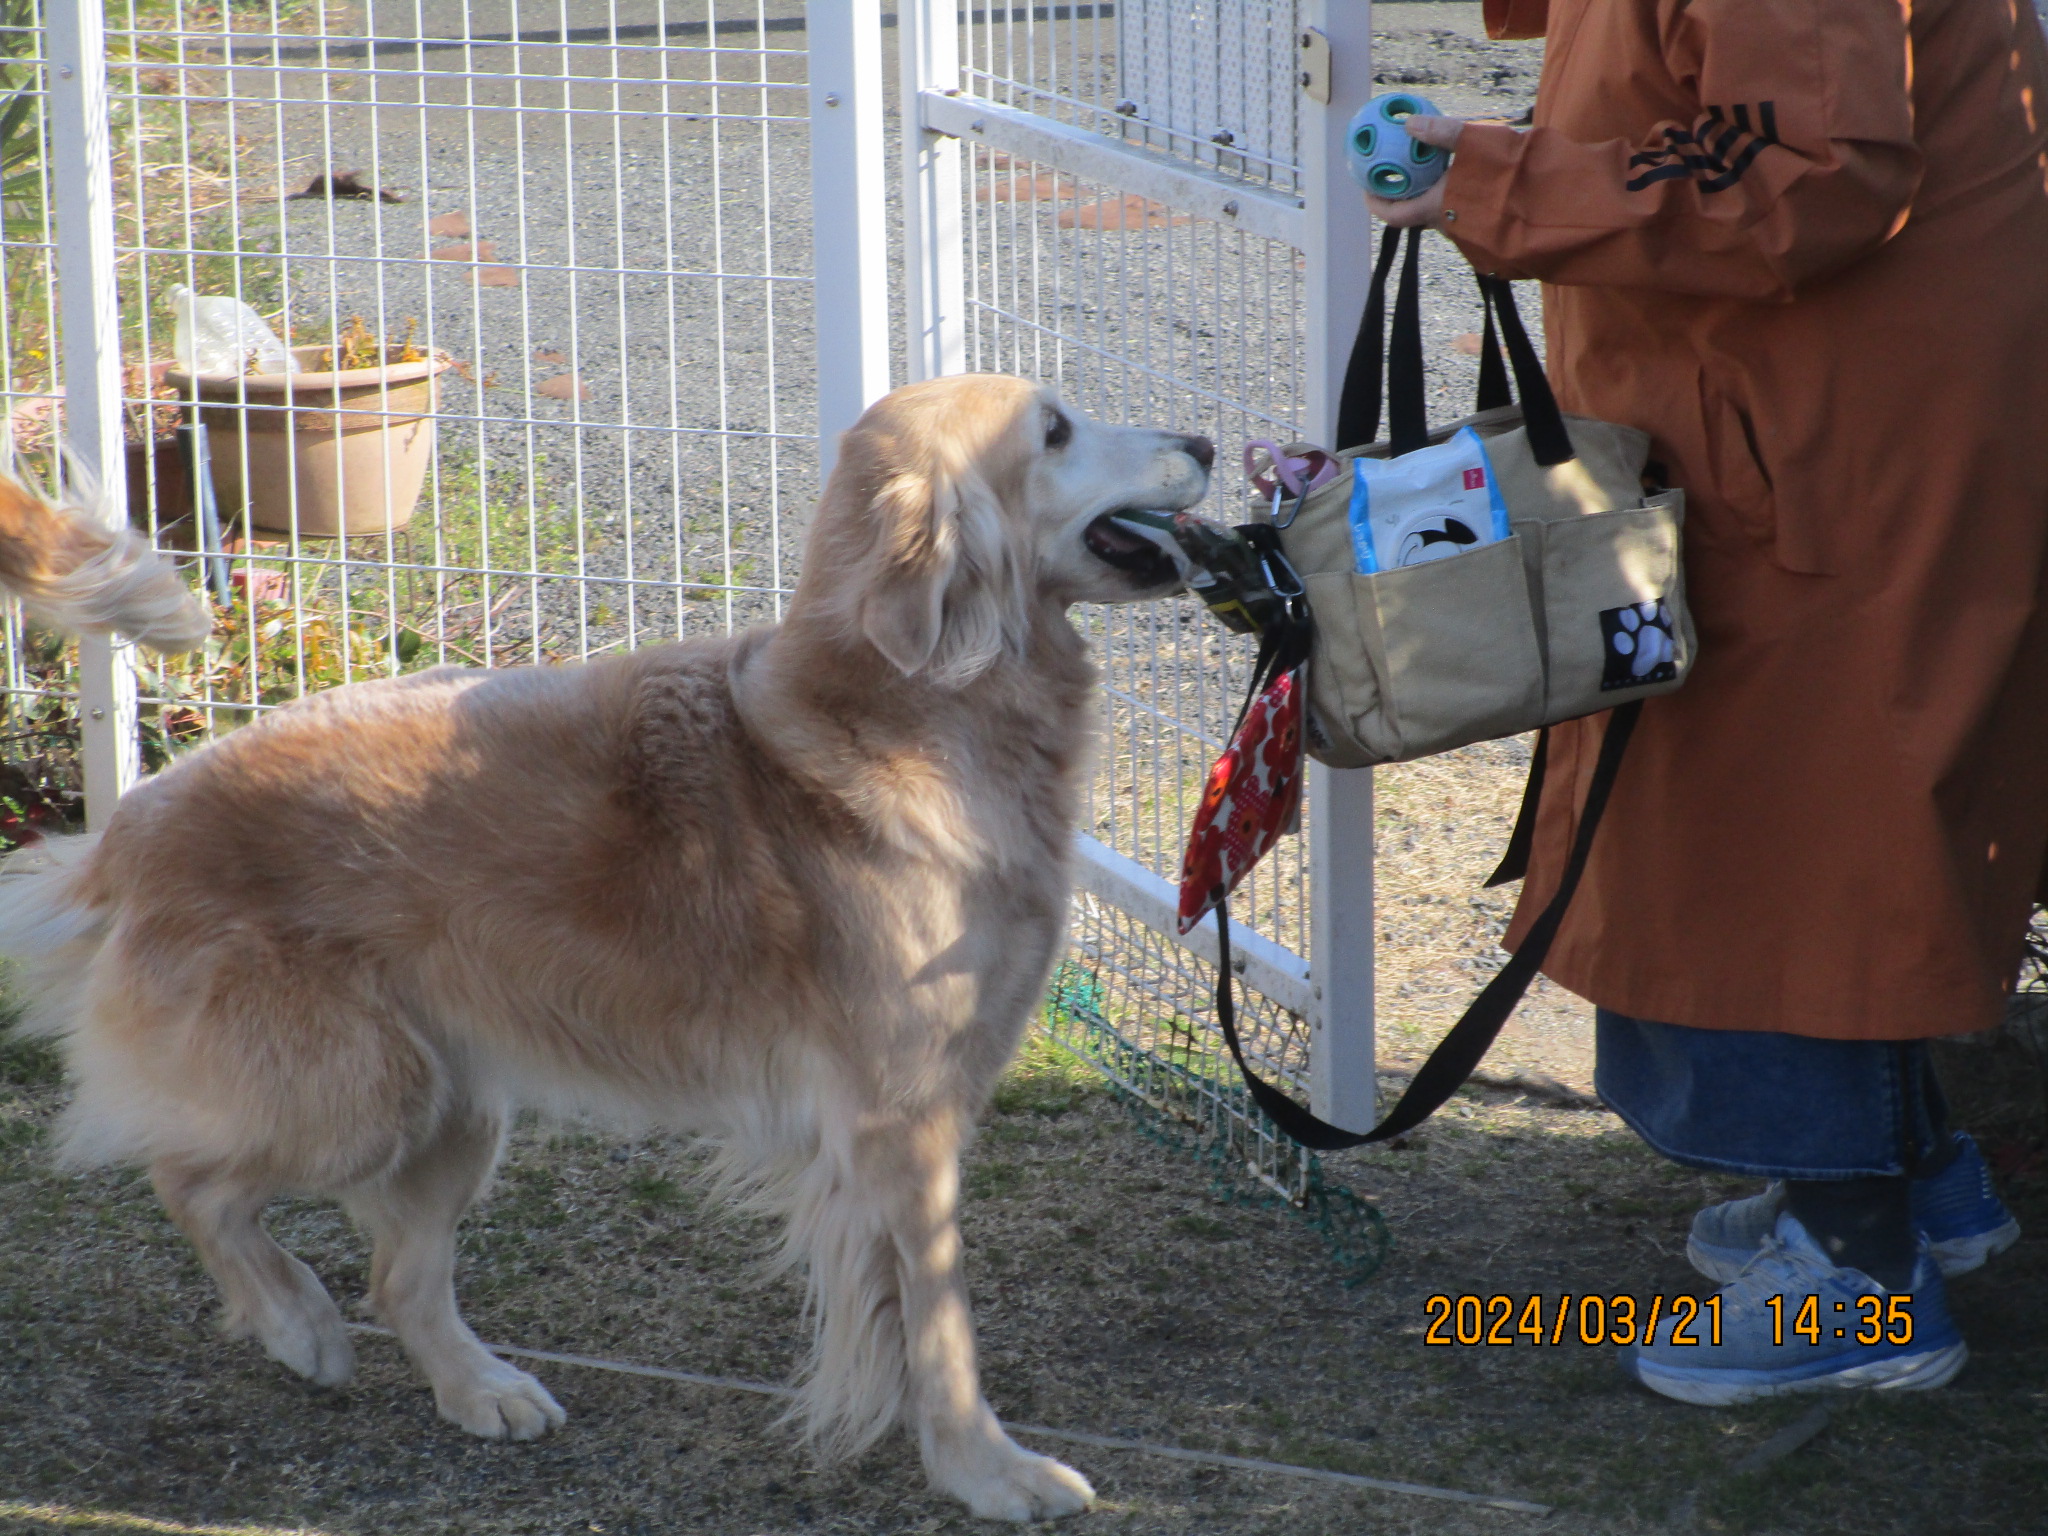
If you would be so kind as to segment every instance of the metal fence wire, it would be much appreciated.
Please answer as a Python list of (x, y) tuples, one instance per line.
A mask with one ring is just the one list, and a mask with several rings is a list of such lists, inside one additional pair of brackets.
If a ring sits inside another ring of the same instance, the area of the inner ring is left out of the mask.
[[(1300, 272), (1292, 249), (1187, 215), (1167, 205), (996, 151), (976, 151), (966, 181), (969, 367), (1044, 377), (1077, 406), (1103, 419), (1201, 430), (1223, 445), (1298, 438), (1302, 403)], [(1246, 642), (1225, 632), (1190, 598), (1166, 603), (1089, 610), (1081, 618), (1103, 669), (1102, 750), (1083, 825), (1102, 845), (1173, 881), (1206, 773), (1226, 743), (1254, 653)], [(1075, 944), (1104, 987), (1105, 1007), (1130, 1021), (1129, 1040), (1179, 1063), (1199, 1062), (1201, 1082), (1233, 1073), (1213, 1031), (1210, 988), (1189, 952), (1098, 900), (1082, 900), (1075, 909)], [(1232, 909), (1239, 923), (1300, 955), (1307, 952), (1307, 863), (1301, 838), (1284, 839), (1242, 886)], [(1244, 1134), (1249, 1164), (1292, 1189), (1304, 1175), (1264, 1120), (1176, 1075), (1144, 1075), (1144, 1095), (1209, 1127)], [(1252, 1046), (1272, 1070), (1306, 1088), (1309, 1066), (1306, 1021), (1255, 996), (1246, 1016)], [(1249, 489), (1226, 446), (1210, 511), (1236, 520), (1248, 505)], [(1086, 1030), (1062, 1039), (1113, 1068)]]
[[(1304, 267), (1297, 247), (1036, 156), (971, 143), (962, 174), (966, 365), (1045, 377), (1076, 405), (1108, 420), (1165, 424), (1209, 434), (1223, 447), (1210, 515), (1239, 521), (1250, 508), (1236, 450), (1249, 440), (1297, 441), (1306, 417)], [(1300, 20), (1294, 0), (1119, 0), (1119, 4), (960, 12), (960, 94), (1121, 141), (1185, 166), (1293, 198), (1301, 183), (1295, 54)], [(1231, 1149), (1230, 1158), (1259, 1182), (1299, 1200), (1313, 1166), (1246, 1101), (1213, 1023), (1214, 968), (1097, 890), (1076, 901), (1071, 963), (1048, 1006), (1049, 1029), (1138, 1099)], [(1104, 668), (1104, 747), (1084, 829), (1104, 847), (1168, 882), (1174, 880), (1207, 769), (1225, 745), (1253, 653), (1185, 598), (1172, 603), (1094, 610), (1083, 620)], [(1298, 959), (1308, 954), (1309, 871), (1305, 839), (1285, 839), (1245, 883), (1234, 902), (1234, 920)], [(1308, 1091), (1312, 1032), (1300, 1009), (1247, 990), (1242, 1011), (1248, 1052), (1265, 1071)]]
[(569, 659), (774, 617), (794, 575), (796, 510), (816, 494), (804, 50), (762, 5), (640, 3), (608, 7), (375, 0), (347, 14), (287, 3), (221, 7), (184, 0), (114, 0), (108, 34), (131, 511), (165, 549), (195, 550), (205, 539), (187, 456), (171, 431), (193, 391), (172, 361), (177, 290), (240, 297), (263, 315), (310, 377), (287, 391), (250, 378), (202, 389), (227, 541), (222, 639), (202, 661), (145, 674), (144, 713), (171, 743), (192, 740), (309, 690), (445, 661), (484, 666)]
[[(150, 766), (308, 691), (445, 663), (486, 666), (559, 661), (776, 618), (797, 576), (803, 513), (818, 489), (819, 335), (813, 225), (817, 103), (803, 8), (783, 0), (359, 0), (104, 0), (114, 266), (128, 516), (213, 594), (219, 627), (204, 654), (164, 661), (139, 656), (139, 731)], [(913, 20), (958, 32), (953, 94), (1116, 144), (1203, 178), (1189, 207), (1105, 174), (977, 142), (966, 156), (953, 239), (964, 286), (960, 364), (1044, 378), (1099, 418), (1205, 432), (1222, 445), (1213, 514), (1236, 520), (1245, 504), (1236, 451), (1246, 440), (1297, 438), (1310, 408), (1296, 0), (1108, 1), (984, 10), (926, 6)], [(1083, 830), (1102, 859), (1084, 869), (1068, 965), (1046, 1015), (1051, 1032), (1274, 1191), (1303, 1199), (1314, 1171), (1231, 1087), (1211, 1018), (1209, 972), (1156, 909), (1247, 676), (1249, 652), (1187, 601), (1080, 614), (1104, 668), (1103, 747)], [(0, 306), (9, 466), (52, 484), (65, 421), (54, 339), (62, 322), (38, 9), (98, 0), (0, 0), (0, 85), (7, 89), (6, 275)], [(1306, 1090), (1311, 1076), (1310, 875), (1305, 840), (1285, 842), (1238, 895), (1234, 917), (1269, 978), (1243, 1002), (1250, 1047), (1265, 1069)], [(74, 810), (79, 652), (7, 616), (7, 730), (27, 763), (0, 790)], [(177, 328), (226, 298), (250, 306), (297, 360), (292, 374), (180, 358)], [(192, 419), (206, 422), (214, 506), (195, 472)], [(1213, 206), (1219, 186), (1265, 213), (1234, 225)]]

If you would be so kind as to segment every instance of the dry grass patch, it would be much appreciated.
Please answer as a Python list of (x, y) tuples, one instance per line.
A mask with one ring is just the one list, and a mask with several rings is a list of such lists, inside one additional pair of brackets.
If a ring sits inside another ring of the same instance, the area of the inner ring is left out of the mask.
[[(1312, 1235), (1280, 1213), (1218, 1201), (1199, 1167), (1139, 1135), (1088, 1072), (1039, 1047), (1007, 1078), (967, 1167), (969, 1259), (991, 1398), (1007, 1418), (1553, 1502), (1575, 1533), (1675, 1529), (1870, 1533), (2026, 1529), (2048, 1480), (2048, 1334), (2032, 1298), (2048, 1275), (2048, 1244), (2032, 1239), (1953, 1294), (1978, 1356), (1948, 1392), (1850, 1407), (1806, 1448), (1751, 1475), (1732, 1468), (1809, 1405), (1702, 1412), (1657, 1401), (1622, 1381), (1602, 1348), (1433, 1348), (1422, 1343), (1428, 1294), (1701, 1290), (1678, 1251), (1691, 1210), (1740, 1186), (1660, 1164), (1608, 1116), (1465, 1094), (1407, 1150), (1350, 1155), (1341, 1174), (1383, 1202), (1398, 1248), (1379, 1280), (1346, 1292)], [(343, 1394), (312, 1391), (246, 1346), (215, 1337), (211, 1289), (136, 1175), (58, 1176), (43, 1161), (47, 1125), (64, 1092), (46, 1050), (6, 1048), (0, 1122), (0, 1532), (223, 1529), (394, 1532), (804, 1533), (966, 1531), (975, 1524), (924, 1490), (912, 1450), (898, 1439), (852, 1466), (821, 1470), (777, 1427), (773, 1400), (556, 1366), (538, 1368), (572, 1415), (566, 1431), (530, 1446), (486, 1445), (435, 1419), (428, 1394), (388, 1340), (364, 1336), (358, 1380)], [(486, 1339), (764, 1381), (793, 1369), (802, 1334), (796, 1285), (757, 1278), (765, 1229), (706, 1205), (687, 1145), (525, 1126), (493, 1195), (465, 1226), (461, 1283), (471, 1318)], [(1545, 1525), (1529, 1517), (1098, 1451), (1049, 1447), (1082, 1465), (1105, 1499), (1081, 1529), (1158, 1533), (1519, 1532)], [(291, 1202), (276, 1209), (275, 1229), (349, 1304), (363, 1291), (365, 1254), (357, 1233), (329, 1206)], [(2036, 1126), (2022, 1095), (1991, 1115), (1992, 1142), (2007, 1147)], [(2023, 1220), (2048, 1233), (2048, 1191), (2031, 1175), (2012, 1185)], [(1965, 1090), (2019, 1079), (1995, 1050), (1965, 1062)]]

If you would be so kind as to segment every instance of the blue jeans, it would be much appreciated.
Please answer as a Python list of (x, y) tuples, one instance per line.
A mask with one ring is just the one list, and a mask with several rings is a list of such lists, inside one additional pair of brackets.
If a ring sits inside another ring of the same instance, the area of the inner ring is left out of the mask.
[(1764, 1178), (1831, 1180), (1906, 1174), (1926, 1160), (1947, 1135), (1946, 1109), (1923, 1041), (1838, 1041), (1774, 1033), (1694, 1028), (1646, 1021), (1600, 1008), (1597, 1012), (1596, 1087), (1601, 1098), (1650, 1146), (1679, 1164)]

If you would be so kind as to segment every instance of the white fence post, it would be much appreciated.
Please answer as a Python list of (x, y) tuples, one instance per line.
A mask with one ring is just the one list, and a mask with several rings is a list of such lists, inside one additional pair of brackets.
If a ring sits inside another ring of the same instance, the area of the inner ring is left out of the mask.
[(913, 380), (962, 372), (966, 366), (966, 343), (962, 208), (962, 145), (958, 138), (924, 129), (921, 91), (956, 91), (959, 87), (959, 31), (954, 0), (900, 0), (901, 159), (908, 367)]
[[(1316, 1114), (1346, 1129), (1368, 1129), (1376, 1117), (1374, 1010), (1373, 792), (1370, 770), (1333, 770), (1313, 764), (1310, 773), (1311, 897), (1310, 970), (1320, 1005), (1311, 1049), (1311, 1101)], [(1370, 0), (1308, 0), (1303, 25), (1321, 32), (1328, 42), (1327, 104), (1305, 91), (1302, 101), (1301, 140), (1308, 237), (1306, 243), (1306, 423), (1310, 439), (1337, 448), (1351, 445), (1332, 442), (1345, 366), (1364, 305), (1371, 263), (1372, 225), (1361, 196), (1346, 167), (1343, 140), (1349, 119), (1372, 94)]]
[[(125, 522), (127, 504), (106, 60), (102, 0), (49, 0), (46, 12), (47, 79), (52, 155), (49, 180), (56, 204), (57, 260), (64, 436), (76, 471), (97, 481), (109, 520)], [(80, 706), (88, 825), (101, 828), (139, 773), (135, 681), (130, 648), (103, 636), (85, 636), (79, 642)]]
[(886, 225), (886, 153), (883, 120), (879, 0), (807, 0), (807, 13), (818, 421), (822, 477), (830, 472), (838, 435), (891, 386)]

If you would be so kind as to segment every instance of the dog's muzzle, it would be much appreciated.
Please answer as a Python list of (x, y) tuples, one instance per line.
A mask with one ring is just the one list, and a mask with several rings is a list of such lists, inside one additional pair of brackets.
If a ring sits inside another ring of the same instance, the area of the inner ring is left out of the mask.
[(1187, 512), (1125, 511), (1107, 514), (1089, 525), (1086, 536), (1092, 552), (1121, 569), (1129, 568), (1097, 547), (1096, 531), (1107, 523), (1102, 542), (1122, 547), (1140, 541), (1227, 627), (1239, 633), (1261, 634), (1286, 620), (1291, 602), (1304, 596), (1304, 585), (1282, 551), (1275, 530), (1267, 524), (1247, 524), (1231, 530)]
[(1167, 514), (1111, 513), (1094, 518), (1083, 531), (1083, 542), (1093, 556), (1127, 576), (1140, 588), (1179, 587), (1186, 585), (1189, 569), (1187, 563), (1170, 544), (1163, 545), (1145, 530), (1125, 522), (1126, 518), (1162, 516)]

